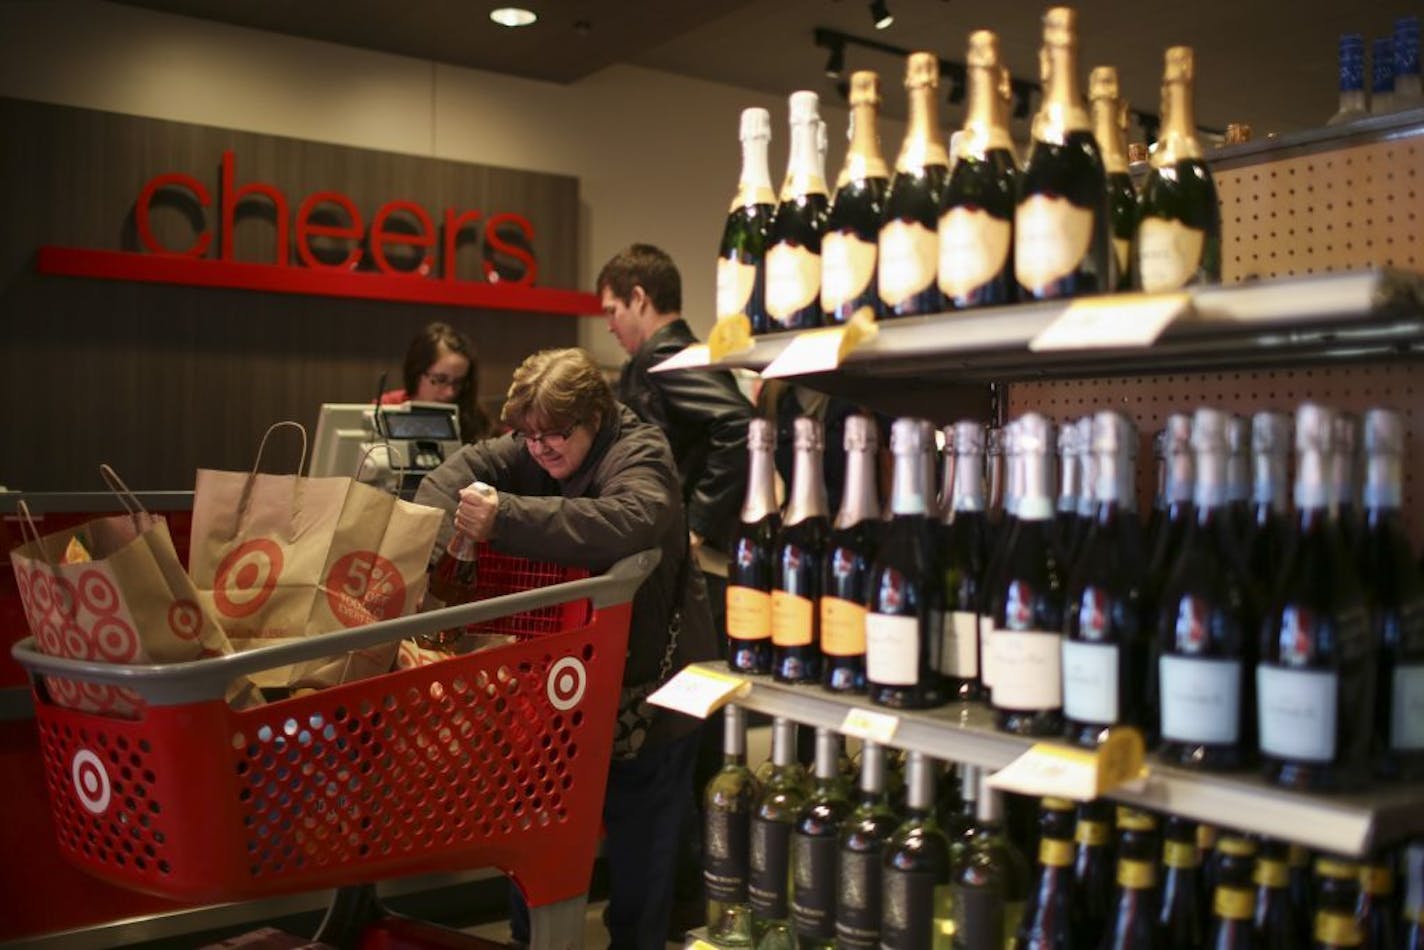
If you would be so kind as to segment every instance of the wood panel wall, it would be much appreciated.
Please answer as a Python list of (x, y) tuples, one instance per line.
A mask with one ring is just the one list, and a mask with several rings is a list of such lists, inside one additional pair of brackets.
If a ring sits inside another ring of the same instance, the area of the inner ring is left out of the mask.
[[(400, 366), (409, 340), (430, 320), (446, 320), (472, 337), (479, 354), (481, 404), (496, 413), (513, 367), (535, 349), (577, 345), (577, 317), (41, 276), (35, 271), (35, 252), (42, 244), (127, 251), (138, 248), (132, 207), (145, 182), (163, 171), (182, 171), (205, 183), (216, 202), (221, 154), (236, 152), (236, 181), (272, 183), (286, 193), (290, 215), (305, 196), (317, 190), (339, 190), (351, 198), (367, 222), (380, 204), (395, 200), (418, 201), (438, 221), (444, 207), (518, 212), (534, 222), (539, 285), (576, 288), (579, 197), (575, 178), (401, 155), (0, 98), (0, 358), (0, 484), (13, 490), (64, 491), (101, 489), (98, 463), (110, 462), (136, 489), (192, 489), (195, 468), (249, 468), (261, 434), (275, 420), (296, 419), (313, 433), (320, 403), (373, 400), (382, 372), (389, 372), (388, 389), (400, 386)], [(250, 213), (239, 217), (234, 243), (237, 260), (274, 262), (276, 232), (270, 216)], [(178, 247), (192, 238), (183, 207), (164, 203), (154, 213), (155, 228)], [(472, 241), (458, 251), (457, 275), (476, 280), (482, 248)], [(285, 444), (274, 451), (264, 469), (290, 472), (296, 465), (296, 448)], [(208, 208), (208, 227), (217, 233), (218, 209)]]

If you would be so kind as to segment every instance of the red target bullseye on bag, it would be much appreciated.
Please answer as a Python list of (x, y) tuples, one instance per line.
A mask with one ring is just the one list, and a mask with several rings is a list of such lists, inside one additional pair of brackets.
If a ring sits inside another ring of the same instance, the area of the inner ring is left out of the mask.
[(216, 608), (225, 616), (239, 618), (251, 615), (260, 609), (276, 589), (283, 565), (283, 555), (280, 547), (270, 539), (261, 538), (246, 541), (227, 554), (221, 561), (215, 574), (213, 594)]
[(202, 615), (199, 606), (191, 600), (177, 600), (168, 609), (168, 627), (177, 636), (185, 640), (193, 640), (197, 638), (202, 628)]
[(90, 570), (79, 576), (77, 584), (80, 603), (88, 610), (99, 615), (105, 615), (117, 612), (119, 605), (118, 593), (110, 579), (97, 570)]
[(92, 637), (97, 646), (103, 660), (114, 663), (133, 663), (139, 656), (139, 639), (132, 627), (117, 617), (101, 617), (92, 628)]

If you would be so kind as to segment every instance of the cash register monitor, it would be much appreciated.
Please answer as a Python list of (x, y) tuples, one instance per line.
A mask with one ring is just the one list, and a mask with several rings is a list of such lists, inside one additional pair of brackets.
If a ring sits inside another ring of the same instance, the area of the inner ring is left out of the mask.
[(371, 403), (348, 404), (328, 403), (321, 405), (308, 473), (311, 477), (330, 476), (356, 477), (357, 464), (361, 461), (364, 445), (376, 440), (373, 422), (373, 407)]

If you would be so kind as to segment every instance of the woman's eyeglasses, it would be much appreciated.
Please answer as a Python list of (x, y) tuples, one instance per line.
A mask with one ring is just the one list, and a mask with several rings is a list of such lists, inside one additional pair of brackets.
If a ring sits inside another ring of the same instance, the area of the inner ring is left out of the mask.
[(438, 373), (422, 373), (423, 378), (433, 386), (438, 387), (448, 387), (458, 391), (462, 389), (465, 383), (464, 377), (456, 377)]
[(556, 431), (545, 433), (528, 433), (520, 431), (515, 432), (516, 437), (523, 441), (531, 449), (537, 446), (554, 450), (561, 449), (577, 427), (577, 423), (561, 431)]

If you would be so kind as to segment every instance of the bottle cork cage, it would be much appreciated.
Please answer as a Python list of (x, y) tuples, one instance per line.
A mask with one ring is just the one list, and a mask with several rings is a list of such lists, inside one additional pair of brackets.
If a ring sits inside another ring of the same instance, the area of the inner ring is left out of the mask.
[(1403, 476), (1405, 523), (1416, 548), (1424, 537), (1424, 502), (1413, 474), (1424, 467), (1424, 364), (1401, 360), (1346, 367), (1304, 367), (1299, 369), (1104, 378), (1010, 385), (1007, 405), (1010, 417), (1029, 411), (1041, 412), (1059, 423), (1100, 410), (1115, 409), (1134, 419), (1140, 433), (1137, 459), (1139, 511), (1148, 512), (1157, 482), (1151, 438), (1172, 412), (1190, 412), (1199, 407), (1211, 407), (1247, 416), (1257, 411), (1270, 410), (1292, 413), (1300, 403), (1309, 400), (1360, 416), (1368, 408), (1387, 407), (1401, 413), (1406, 437)]

